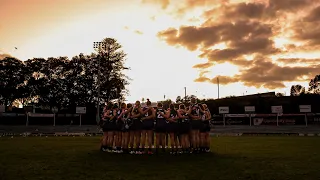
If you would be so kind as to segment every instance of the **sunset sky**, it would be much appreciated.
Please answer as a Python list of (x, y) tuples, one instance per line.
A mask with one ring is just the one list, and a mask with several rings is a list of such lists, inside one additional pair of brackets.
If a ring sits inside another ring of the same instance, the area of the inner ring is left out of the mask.
[(288, 94), (292, 84), (300, 84), (306, 87), (311, 78), (320, 73), (320, 1), (315, 0), (178, 0), (40, 0), (0, 0), (0, 57), (9, 54), (22, 60), (35, 57), (43, 57), (74, 56), (80, 53), (90, 54), (93, 50), (93, 42), (101, 40), (106, 37), (116, 38), (129, 56), (126, 65), (132, 69), (126, 73), (132, 80), (129, 87), (130, 95), (126, 99), (131, 102), (143, 98), (149, 98), (154, 101), (162, 100), (165, 96), (174, 100), (179, 95), (184, 96), (184, 87), (187, 87), (187, 94), (194, 94), (201, 98), (217, 98), (217, 77), (220, 76), (220, 97), (274, 91)]

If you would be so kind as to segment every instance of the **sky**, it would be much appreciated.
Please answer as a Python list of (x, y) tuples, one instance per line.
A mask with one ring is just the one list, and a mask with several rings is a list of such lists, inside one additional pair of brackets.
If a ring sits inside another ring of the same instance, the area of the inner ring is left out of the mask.
[(235, 95), (242, 95), (272, 91), (289, 94), (291, 85), (298, 84), (307, 87), (310, 79), (320, 72), (320, 1), (315, 0), (176, 0), (63, 0), (0, 0), (0, 58), (10, 55), (22, 60), (37, 57), (50, 57), (67, 56), (71, 57), (82, 53), (89, 54), (93, 52), (93, 43), (107, 37), (115, 38), (123, 46), (123, 50), (128, 54), (126, 64), (132, 70), (125, 72), (131, 79), (128, 89), (130, 93), (126, 98), (129, 102), (149, 97), (151, 101), (156, 101), (169, 98), (175, 100), (177, 96), (184, 96), (184, 87), (187, 87), (187, 95), (193, 94), (201, 98), (218, 98), (217, 78), (219, 77), (220, 91), (220, 97)]

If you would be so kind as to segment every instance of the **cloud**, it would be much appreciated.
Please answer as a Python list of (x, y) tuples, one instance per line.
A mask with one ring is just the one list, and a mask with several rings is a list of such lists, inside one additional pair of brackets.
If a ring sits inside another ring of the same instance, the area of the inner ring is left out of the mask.
[(144, 33), (141, 31), (137, 30), (133, 31), (137, 34), (142, 35)]
[[(211, 78), (204, 76), (201, 73), (198, 78), (193, 81), (198, 82), (209, 82), (217, 85), (217, 78), (219, 78), (219, 83), (223, 85), (233, 83), (240, 82), (247, 86), (250, 86), (258, 88), (264, 87), (265, 88), (272, 89), (283, 88), (285, 87), (284, 82), (291, 81), (302, 81), (306, 80), (305, 76), (309, 77), (313, 77), (319, 72), (320, 66), (319, 64), (313, 66), (301, 67), (292, 67), (286, 66), (282, 67), (274, 63), (269, 59), (263, 59), (263, 57), (259, 57), (252, 61), (248, 67), (243, 67), (238, 74), (232, 77), (226, 76), (219, 76)], [(283, 58), (282, 61), (286, 61)]]
[[(179, 28), (168, 27), (168, 28), (158, 32), (157, 37), (171, 46), (187, 48), (188, 51), (202, 52), (198, 54), (200, 58), (209, 60), (207, 63), (200, 63), (192, 66), (200, 71), (200, 76), (193, 81), (198, 82), (202, 82), (217, 83), (217, 77), (208, 77), (203, 71), (216, 64), (228, 62), (240, 67), (239, 73), (232, 77), (226, 76), (219, 76), (220, 84), (226, 84), (240, 82), (247, 86), (262, 87), (272, 89), (285, 87), (284, 82), (297, 81), (302, 81), (312, 77), (319, 73), (320, 66), (318, 62), (320, 57), (304, 58), (294, 56), (298, 52), (312, 52), (319, 51), (320, 43), (320, 1), (310, 0), (282, 0), (238, 1), (200, 0), (186, 0), (181, 5), (175, 8), (177, 14), (186, 13), (193, 9), (203, 7), (203, 11), (200, 25), (195, 26), (186, 24), (181, 24)], [(289, 54), (290, 58), (278, 58), (285, 54)], [(225, 44), (223, 48), (220, 47), (221, 44)], [(250, 61), (247, 57), (253, 57)]]
[(297, 21), (293, 23), (292, 24), (290, 28), (294, 30), (293, 31), (292, 39), (299, 41), (304, 43), (304, 48), (313, 49), (319, 49), (320, 43), (320, 5), (318, 5), (309, 12), (306, 16), (301, 18), (304, 21)]
[(162, 10), (163, 9), (166, 9), (169, 5), (170, 4), (170, 0), (142, 0), (141, 2), (145, 4), (157, 4), (161, 5)]
[(312, 22), (316, 22), (320, 21), (320, 6), (317, 6), (317, 7), (313, 9), (310, 13), (310, 14), (307, 15), (304, 19), (305, 21)]
[[(137, 34), (142, 35), (144, 33), (142, 31), (138, 30), (134, 30), (133, 32)], [(126, 30), (130, 30), (130, 27), (126, 26), (122, 27)]]
[(279, 62), (289, 65), (287, 64), (300, 64), (311, 65), (315, 65), (320, 64), (320, 58), (318, 59), (314, 59), (298, 58), (281, 58), (276, 61)]
[(194, 68), (205, 69), (210, 67), (213, 66), (213, 63), (207, 62), (208, 63), (197, 64), (192, 67)]
[[(274, 42), (270, 38), (272, 35), (272, 28), (270, 25), (257, 22), (241, 21), (243, 20), (232, 23), (230, 22), (223, 22), (209, 26), (201, 26), (197, 27), (193, 26), (183, 26), (178, 29), (170, 28), (158, 33), (158, 37), (166, 41), (169, 45), (182, 46), (187, 48), (188, 50), (193, 51), (201, 49), (203, 53), (199, 56), (202, 58), (206, 58), (210, 61), (215, 62), (223, 62), (231, 60), (247, 54), (272, 54), (279, 51), (274, 46)], [(227, 49), (211, 49), (211, 47), (224, 41), (228, 47)]]

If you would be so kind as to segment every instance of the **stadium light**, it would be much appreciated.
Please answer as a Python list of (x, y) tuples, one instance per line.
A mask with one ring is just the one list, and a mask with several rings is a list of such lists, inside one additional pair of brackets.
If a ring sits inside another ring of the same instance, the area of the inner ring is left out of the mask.
[(101, 83), (100, 76), (101, 72), (100, 67), (100, 53), (102, 49), (105, 50), (106, 48), (106, 44), (103, 42), (95, 42), (93, 43), (93, 47), (97, 52), (98, 50), (98, 58), (97, 56), (98, 60), (98, 94), (97, 107), (97, 111), (96, 118), (97, 124), (100, 120), (100, 92), (101, 94), (100, 87)]

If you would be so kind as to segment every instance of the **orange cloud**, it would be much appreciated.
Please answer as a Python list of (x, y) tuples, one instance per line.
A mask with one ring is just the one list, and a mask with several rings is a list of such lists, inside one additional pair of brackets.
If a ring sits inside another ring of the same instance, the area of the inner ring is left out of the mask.
[[(226, 84), (240, 82), (247, 86), (262, 87), (272, 89), (285, 87), (284, 82), (295, 81), (299, 81), (308, 77), (313, 77), (319, 73), (320, 65), (316, 64), (320, 58), (309, 59), (305, 58), (280, 58), (276, 63), (269, 58), (286, 53), (290, 53), (319, 50), (320, 44), (320, 10), (319, 1), (309, 0), (278, 0), (252, 1), (247, 3), (231, 1), (218, 1), (223, 3), (217, 4), (218, 0), (212, 1), (200, 0), (196, 1), (186, 0), (184, 4), (177, 8), (177, 14), (187, 12), (188, 9), (204, 6), (213, 8), (203, 12), (202, 18), (204, 19), (202, 24), (197, 26), (182, 25), (178, 28), (169, 27), (159, 32), (157, 36), (171, 46), (180, 46), (192, 51), (201, 51), (198, 57), (209, 60), (208, 62), (194, 65), (193, 67), (201, 70), (213, 66), (218, 63), (229, 62), (237, 66), (241, 66), (240, 72), (233, 77), (225, 76), (219, 76), (220, 84)], [(303, 43), (305, 46), (297, 46), (293, 43), (282, 44), (285, 49), (277, 47), (275, 42), (276, 36)], [(217, 83), (216, 78), (208, 77), (201, 74), (194, 82), (206, 82)], [(285, 65), (293, 64), (303, 63), (307, 66), (299, 67), (290, 67)], [(226, 45), (226, 49), (215, 49), (215, 46), (222, 43)], [(245, 55), (255, 57), (252, 61), (244, 59)], [(281, 67), (279, 63), (285, 64)]]

